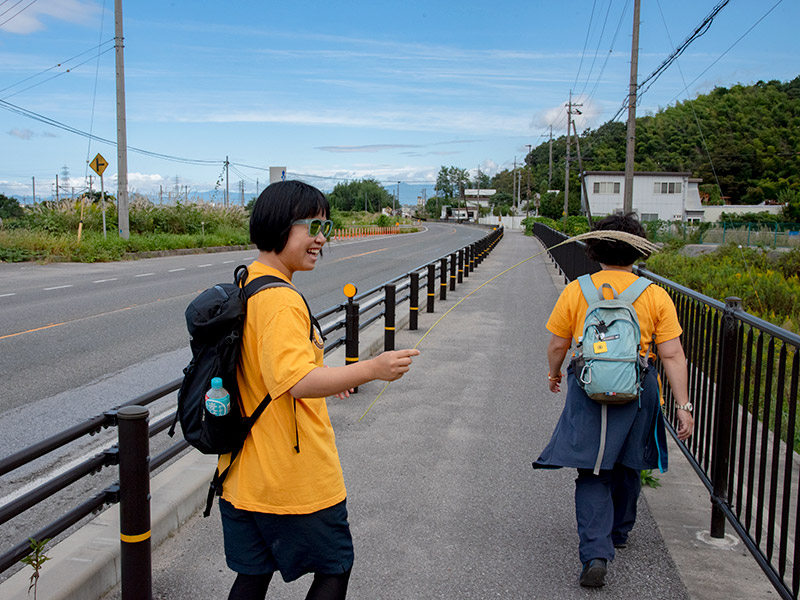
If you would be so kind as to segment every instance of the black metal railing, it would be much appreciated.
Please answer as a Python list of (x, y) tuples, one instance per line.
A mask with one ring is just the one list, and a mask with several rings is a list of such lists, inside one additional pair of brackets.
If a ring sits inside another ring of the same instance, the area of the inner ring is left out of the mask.
[[(744, 312), (739, 298), (728, 298), (722, 303), (648, 271), (642, 264), (634, 271), (666, 289), (675, 303), (683, 330), (682, 341), (687, 358), (690, 400), (695, 408), (695, 433), (686, 443), (676, 440), (674, 400), (663, 370), (665, 409), (670, 433), (710, 493), (711, 502), (710, 531), (712, 537), (724, 537), (725, 521), (730, 523), (782, 598), (796, 599), (800, 590), (800, 547), (797, 543), (800, 530), (800, 458), (796, 450), (800, 445), (800, 424), (798, 420), (798, 385), (800, 366), (800, 336)], [(559, 247), (550, 254), (568, 280), (597, 269), (586, 259), (577, 255), (584, 252), (580, 242)], [(533, 232), (548, 248), (566, 239), (564, 235), (537, 223)], [(563, 250), (572, 246), (580, 253)]]
[[(447, 270), (449, 261), (470, 257), (473, 267), (480, 263), (502, 238), (503, 231), (495, 229), (477, 241), (441, 258), (434, 260), (356, 296), (349, 301), (333, 306), (315, 315), (319, 322), (341, 312), (346, 313), (351, 309), (351, 318), (339, 318), (323, 325), (323, 336), (342, 331), (342, 335), (324, 347), (326, 354), (342, 345), (349, 346), (345, 354), (358, 357), (358, 333), (382, 317), (386, 318), (384, 348), (394, 349), (395, 307), (409, 300), (409, 323), (416, 330), (419, 290), (429, 285), (437, 267)], [(93, 435), (105, 428), (118, 426), (123, 412), (132, 408), (141, 412), (146, 420), (147, 411), (143, 408), (177, 391), (182, 383), (181, 377), (154, 390), (0, 460), (0, 477), (47, 455), (89, 435)], [(51, 478), (0, 507), (0, 525), (18, 516), (82, 478), (125, 461), (121, 455), (122, 437), (120, 433), (120, 446), (112, 445), (64, 473)], [(39, 541), (55, 537), (107, 505), (119, 502), (126, 495), (117, 481), (85, 500), (58, 519), (45, 525), (0, 555), (0, 573), (9, 569), (31, 552), (30, 538)], [(151, 473), (190, 447), (183, 438), (146, 462), (144, 467)], [(124, 561), (126, 552), (141, 568), (141, 548), (134, 545), (144, 541), (124, 530), (121, 534)], [(176, 410), (172, 410), (147, 427), (149, 438), (167, 429), (174, 420)], [(139, 513), (134, 513), (128, 520), (137, 534), (143, 527)], [(143, 573), (131, 571), (132, 588), (141, 589)], [(430, 298), (426, 310), (433, 312), (434, 306)], [(392, 307), (387, 308), (387, 288), (392, 291), (388, 294)], [(133, 598), (125, 593), (125, 582), (123, 577), (123, 598)], [(126, 545), (126, 538), (134, 539), (133, 544)], [(140, 500), (132, 505), (143, 505)], [(121, 520), (121, 529), (127, 524)], [(149, 504), (147, 508), (149, 523)], [(147, 545), (149, 549), (149, 530)]]

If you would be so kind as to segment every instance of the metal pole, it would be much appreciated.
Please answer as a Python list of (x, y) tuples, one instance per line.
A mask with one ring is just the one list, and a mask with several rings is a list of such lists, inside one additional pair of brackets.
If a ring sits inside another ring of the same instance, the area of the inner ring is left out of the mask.
[(229, 163), (228, 156), (226, 156), (225, 163), (225, 171), (226, 185), (225, 192), (224, 205), (226, 208), (229, 204)]
[(446, 300), (447, 294), (447, 257), (441, 257), (440, 260), (440, 300)]
[(625, 187), (623, 201), (623, 212), (627, 214), (633, 212), (633, 191), (634, 169), (635, 139), (635, 122), (636, 114), (638, 57), (639, 33), (640, 0), (634, 0), (634, 10), (630, 77), (629, 92), (625, 171)]
[(733, 420), (733, 404), (735, 400), (735, 387), (737, 379), (740, 357), (738, 327), (733, 311), (742, 309), (741, 298), (727, 296), (721, 324), (721, 344), (718, 367), (718, 381), (714, 414), (714, 429), (711, 474), (714, 498), (711, 518), (710, 533), (713, 538), (724, 538), (726, 516), (720, 505), (728, 503), (728, 478)]
[(384, 351), (390, 351), (395, 349), (395, 339), (396, 321), (395, 317), (396, 311), (396, 284), (387, 284), (385, 287), (385, 323), (384, 346)]
[(419, 280), (420, 276), (418, 272), (410, 272), (410, 278), (409, 323), (409, 330), (418, 330), (419, 301)]
[(152, 596), (150, 511), (148, 410), (140, 406), (127, 406), (117, 411), (119, 446), (121, 568), (121, 600), (150, 600)]
[(453, 292), (456, 288), (456, 253), (452, 253), (449, 258), (450, 282), (449, 288)]
[(427, 313), (434, 313), (435, 291), (435, 263), (431, 263), (427, 265)]
[[(345, 359), (346, 365), (353, 364), (359, 361), (359, 304), (354, 302), (352, 298), (349, 298), (346, 306), (345, 337)], [(354, 393), (359, 392), (356, 386)]]
[(563, 217), (564, 223), (564, 232), (566, 233), (567, 228), (569, 205), (569, 174), (570, 170), (569, 166), (570, 160), (570, 145), (572, 104), (570, 91), (569, 101), (567, 105), (568, 120), (567, 125), (566, 150), (565, 159), (565, 173)]
[(107, 238), (106, 219), (105, 192), (104, 194), (104, 181), (102, 173), (100, 176), (101, 182), (101, 202), (102, 212), (103, 230), (103, 234), (105, 240)]
[(465, 251), (463, 248), (458, 251), (458, 272), (457, 283), (460, 284), (463, 282), (464, 272), (464, 257)]
[(581, 185), (585, 209), (589, 227), (591, 229), (593, 225), (589, 201), (588, 192), (585, 181), (579, 142), (579, 138), (575, 124), (573, 123), (573, 127), (575, 135), (576, 147), (578, 159)]
[(119, 234), (122, 239), (129, 240), (129, 212), (128, 189), (126, 114), (124, 68), (122, 4), (122, 0), (115, 0), (115, 40), (116, 70), (117, 128), (117, 163), (118, 176), (117, 183), (118, 187), (117, 192), (118, 224)]

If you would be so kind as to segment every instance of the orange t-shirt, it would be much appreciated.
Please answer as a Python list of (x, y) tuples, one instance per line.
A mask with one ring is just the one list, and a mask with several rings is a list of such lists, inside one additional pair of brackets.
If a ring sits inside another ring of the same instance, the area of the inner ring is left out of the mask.
[[(682, 331), (674, 304), (666, 291), (658, 285), (650, 284), (633, 304), (638, 317), (641, 335), (641, 352), (642, 356), (651, 342), (658, 344), (679, 337)], [(583, 295), (577, 279), (568, 284), (561, 294), (546, 324), (547, 330), (560, 337), (578, 339), (583, 333), (583, 325), (588, 304)], [(606, 269), (592, 275), (592, 281), (597, 288), (604, 283), (610, 284), (619, 295), (639, 277), (631, 272)], [(607, 289), (603, 291), (606, 298), (612, 298), (611, 292)]]
[[(262, 290), (249, 300), (243, 336), (241, 362), (239, 366), (238, 381), (245, 414), (251, 414), (269, 391), (273, 400), (256, 422), (224, 483), (222, 497), (239, 509), (276, 514), (306, 514), (330, 507), (345, 499), (346, 492), (334, 434), (324, 398), (296, 398), (296, 404), (288, 391), (313, 369), (323, 366), (323, 343), (317, 333), (313, 342), (309, 338), (310, 322), (306, 305), (298, 293), (285, 287)], [(280, 272), (255, 261), (249, 268), (249, 281), (263, 275), (273, 275), (288, 281)], [(220, 468), (228, 466), (230, 454), (220, 458)], [(299, 453), (294, 449), (299, 434)]]

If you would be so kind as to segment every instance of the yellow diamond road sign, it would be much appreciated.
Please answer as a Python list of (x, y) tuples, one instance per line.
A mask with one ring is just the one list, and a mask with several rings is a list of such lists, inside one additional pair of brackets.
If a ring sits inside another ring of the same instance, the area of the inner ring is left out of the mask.
[(89, 165), (98, 175), (102, 176), (104, 172), (108, 165), (107, 161), (98, 153)]

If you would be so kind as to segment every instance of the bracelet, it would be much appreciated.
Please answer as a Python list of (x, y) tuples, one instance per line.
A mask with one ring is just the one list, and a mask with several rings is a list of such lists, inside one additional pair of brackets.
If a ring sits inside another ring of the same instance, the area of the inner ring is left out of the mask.
[(563, 374), (559, 372), (559, 373), (556, 377), (552, 377), (550, 373), (548, 371), (548, 380), (552, 382), (559, 382), (562, 380)]

